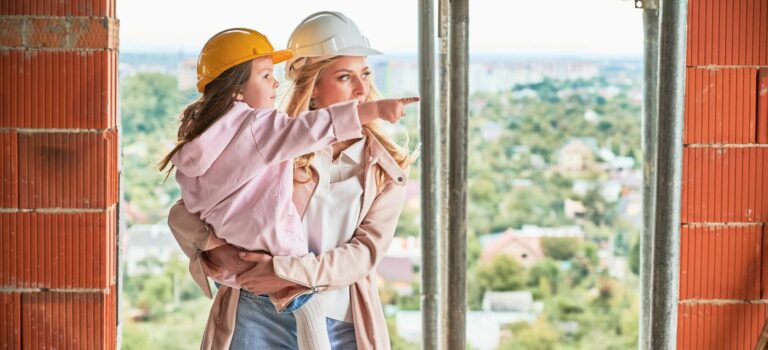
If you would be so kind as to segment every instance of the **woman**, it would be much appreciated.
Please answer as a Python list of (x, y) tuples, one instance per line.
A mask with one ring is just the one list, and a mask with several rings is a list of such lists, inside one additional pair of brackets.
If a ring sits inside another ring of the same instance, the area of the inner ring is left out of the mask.
[[(319, 292), (327, 303), (329, 337), (335, 349), (389, 349), (389, 338), (373, 272), (391, 242), (404, 199), (407, 170), (412, 158), (401, 150), (373, 123), (365, 126), (364, 138), (335, 145), (331, 148), (295, 159), (294, 200), (309, 238), (311, 254), (301, 257), (273, 257), (263, 254), (249, 253), (240, 258), (238, 248), (226, 245), (206, 252), (214, 238), (208, 226), (178, 202), (170, 211), (169, 224), (180, 245), (191, 259), (190, 272), (207, 295), (211, 295), (205, 276), (215, 276), (222, 271), (236, 271), (249, 261), (257, 264), (237, 278), (245, 290), (219, 289), (212, 307), (203, 341), (202, 348), (296, 348), (295, 325), (291, 314), (277, 314), (262, 294), (268, 293), (278, 299), (276, 306), (285, 305), (298, 295)], [(290, 115), (352, 99), (371, 101), (375, 94), (365, 56), (380, 53), (370, 47), (353, 22), (340, 13), (321, 12), (309, 16), (294, 30), (288, 46), (297, 56), (286, 64), (286, 74), (294, 84), (287, 110)]]

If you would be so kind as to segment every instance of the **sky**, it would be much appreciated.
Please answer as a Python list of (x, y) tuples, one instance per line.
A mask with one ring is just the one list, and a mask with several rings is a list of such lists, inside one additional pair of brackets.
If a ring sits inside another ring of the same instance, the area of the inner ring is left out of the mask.
[[(314, 12), (324, 10), (340, 11), (352, 19), (369, 39), (373, 47), (389, 54), (415, 54), (417, 50), (417, 32), (418, 0), (382, 0), (378, 1), (356, 0), (279, 0), (275, 1), (251, 0), (219, 0), (215, 2), (199, 0), (129, 0), (117, 2), (117, 15), (120, 21), (120, 43), (122, 52), (176, 52), (197, 53), (208, 38), (221, 30), (232, 27), (249, 27), (266, 34), (275, 47), (284, 47), (291, 32), (305, 17)], [(625, 0), (471, 0), (469, 12), (470, 54), (538, 55), (641, 56), (643, 40), (642, 11), (634, 8), (633, 1)]]

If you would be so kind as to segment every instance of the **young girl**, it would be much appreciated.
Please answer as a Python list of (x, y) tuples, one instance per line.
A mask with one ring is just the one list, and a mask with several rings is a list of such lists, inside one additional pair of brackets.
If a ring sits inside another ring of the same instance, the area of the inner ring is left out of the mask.
[[(339, 142), (362, 137), (362, 125), (379, 118), (395, 123), (403, 114), (405, 104), (417, 102), (418, 97), (362, 103), (355, 101), (344, 102), (293, 117), (274, 109), (275, 90), (279, 85), (272, 75), (273, 65), (291, 57), (290, 51), (275, 51), (267, 38), (254, 30), (236, 28), (217, 33), (205, 45), (198, 59), (198, 89), (203, 95), (183, 110), (178, 136), (179, 142), (161, 163), (161, 169), (177, 167), (176, 179), (182, 189), (182, 198), (190, 211), (196, 213), (215, 230), (217, 236), (227, 243), (252, 251), (264, 250), (275, 256), (302, 256), (308, 253), (307, 235), (302, 230), (300, 218), (292, 202), (293, 158)], [(307, 293), (279, 311), (293, 311), (296, 318), (300, 349), (329, 349), (324, 312), (318, 300)], [(236, 272), (221, 278), (220, 283), (237, 288)]]

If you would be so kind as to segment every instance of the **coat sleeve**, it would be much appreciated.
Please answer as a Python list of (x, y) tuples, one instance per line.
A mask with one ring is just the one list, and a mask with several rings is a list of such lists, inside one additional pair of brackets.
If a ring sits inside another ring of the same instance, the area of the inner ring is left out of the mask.
[(168, 224), (173, 235), (185, 255), (190, 259), (189, 266), (189, 270), (192, 277), (207, 297), (211, 298), (212, 294), (203, 266), (206, 262), (203, 257), (202, 252), (215, 248), (226, 243), (214, 236), (211, 228), (196, 215), (188, 212), (182, 200), (179, 200), (171, 207), (168, 218)]
[(338, 142), (362, 137), (362, 128), (357, 110), (357, 101), (349, 101), (336, 104), (324, 109), (306, 112), (292, 118), (283, 112), (275, 110), (268, 114), (252, 120), (250, 127), (257, 149), (266, 163), (271, 164), (288, 160), (323, 148)]

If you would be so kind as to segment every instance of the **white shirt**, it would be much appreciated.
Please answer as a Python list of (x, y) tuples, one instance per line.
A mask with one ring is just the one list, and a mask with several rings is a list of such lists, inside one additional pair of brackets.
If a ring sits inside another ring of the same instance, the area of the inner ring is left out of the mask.
[[(341, 152), (336, 160), (333, 160), (333, 152), (331, 146), (316, 152), (312, 164), (319, 176), (317, 186), (307, 207), (302, 221), (303, 227), (308, 236), (309, 250), (315, 254), (319, 255), (347, 243), (352, 237), (357, 227), (362, 204), (364, 173), (364, 155), (365, 139), (361, 139)], [(350, 289), (348, 287), (319, 293), (315, 296), (321, 298), (326, 310), (326, 317), (342, 321), (352, 322), (350, 303)]]

